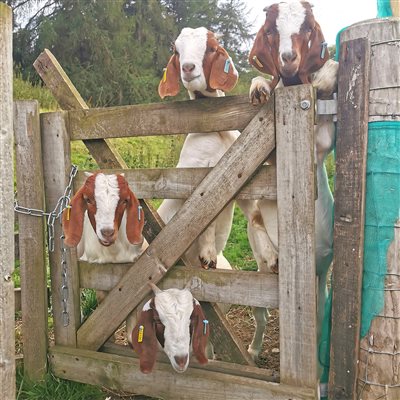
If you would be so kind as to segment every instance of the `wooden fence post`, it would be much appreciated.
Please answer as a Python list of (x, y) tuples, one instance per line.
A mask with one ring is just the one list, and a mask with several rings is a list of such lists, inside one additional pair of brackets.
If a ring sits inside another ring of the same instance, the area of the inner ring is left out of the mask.
[[(79, 280), (76, 257), (71, 256), (72, 250), (67, 252), (67, 275), (65, 279), (68, 289), (63, 289), (60, 240), (61, 232), (61, 225), (57, 219), (54, 226), (55, 245), (54, 252), (49, 252), (51, 279), (52, 306), (54, 317), (54, 325), (56, 344), (76, 347), (76, 331), (80, 324), (80, 310), (79, 303), (80, 295)], [(63, 112), (41, 114), (42, 142), (44, 182), (46, 197), (46, 210), (53, 210), (58, 200), (63, 194), (68, 183), (71, 164), (70, 159), (70, 142), (66, 127), (65, 113)], [(66, 310), (64, 310), (63, 299), (66, 300)]]
[(338, 130), (336, 145), (336, 167), (334, 250), (332, 288), (333, 289), (332, 306), (331, 358), (330, 365), (329, 392), (330, 399), (356, 399), (356, 388), (360, 327), (362, 274), (363, 270), (365, 181), (367, 155), (369, 82), (370, 59), (368, 39), (363, 38), (342, 43), (339, 67)]
[[(278, 207), (279, 237), (279, 299), (280, 321), (280, 374), (282, 383), (311, 388), (317, 393), (317, 341), (315, 253), (315, 199), (314, 186), (315, 182), (314, 163), (314, 108), (313, 87), (309, 86), (295, 86), (276, 91), (276, 105), (277, 169), (277, 202), (284, 207)], [(302, 109), (299, 104), (304, 101), (309, 101), (309, 109)]]
[(0, 248), (1, 252), (0, 261), (0, 385), (3, 400), (15, 399), (15, 366), (14, 287), (11, 275), (14, 268), (14, 234), (13, 185), (13, 130), (12, 107), (12, 81), (13, 77), (12, 64), (12, 10), (5, 4), (0, 2)]
[[(42, 380), (46, 374), (47, 356), (47, 291), (45, 253), (44, 219), (21, 214), (19, 218), (19, 238), (21, 273), (21, 283), (23, 335), (24, 370), (26, 375), (32, 380)], [(16, 166), (18, 199), (19, 205), (44, 211), (44, 194), (39, 109), (37, 101), (16, 101), (14, 105), (14, 131), (16, 146)]]

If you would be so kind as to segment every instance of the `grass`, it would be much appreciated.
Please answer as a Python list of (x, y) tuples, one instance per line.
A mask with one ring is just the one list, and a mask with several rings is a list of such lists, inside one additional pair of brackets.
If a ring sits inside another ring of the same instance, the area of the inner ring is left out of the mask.
[(39, 383), (31, 382), (24, 377), (22, 367), (17, 367), (17, 395), (16, 400), (104, 400), (106, 397), (105, 393), (98, 387), (60, 379), (51, 374), (47, 374), (44, 381)]

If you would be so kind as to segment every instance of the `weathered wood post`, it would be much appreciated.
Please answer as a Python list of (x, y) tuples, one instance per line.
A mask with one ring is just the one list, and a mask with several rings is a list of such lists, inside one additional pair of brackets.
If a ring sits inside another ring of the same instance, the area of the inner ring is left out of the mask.
[[(363, 268), (362, 302), (359, 353), (356, 347), (353, 356), (353, 365), (358, 365), (358, 377), (356, 366), (354, 377), (343, 390), (342, 394), (338, 391), (333, 393), (331, 398), (372, 400), (378, 399), (400, 399), (400, 375), (398, 371), (399, 357), (398, 346), (400, 327), (400, 311), (399, 302), (400, 282), (398, 249), (399, 245), (398, 225), (400, 204), (400, 18), (392, 17), (385, 19), (376, 19), (358, 23), (346, 29), (341, 35), (341, 48), (346, 43), (368, 37), (370, 44), (370, 55), (368, 133), (365, 212), (364, 251), (360, 256), (364, 258)], [(347, 95), (347, 104), (355, 100)], [(342, 367), (343, 375), (349, 372), (346, 368)], [(351, 265), (347, 265), (347, 270), (351, 269)]]
[[(45, 252), (45, 240), (44, 219), (20, 214), (19, 219), (19, 238), (21, 273), (21, 306), (22, 310), (24, 369), (25, 375), (32, 380), (42, 380), (46, 374), (47, 358), (47, 290)], [(19, 205), (39, 210), (44, 210), (44, 192), (42, 158), (39, 112), (38, 101), (15, 101), (14, 106), (14, 130), (16, 149), (16, 166), (18, 199)]]
[(14, 268), (14, 224), (13, 195), (13, 125), (12, 102), (12, 81), (13, 77), (12, 64), (12, 13), (11, 8), (0, 2), (0, 390), (2, 398), (6, 400), (15, 398), (15, 355), (14, 312), (14, 287), (11, 275)]

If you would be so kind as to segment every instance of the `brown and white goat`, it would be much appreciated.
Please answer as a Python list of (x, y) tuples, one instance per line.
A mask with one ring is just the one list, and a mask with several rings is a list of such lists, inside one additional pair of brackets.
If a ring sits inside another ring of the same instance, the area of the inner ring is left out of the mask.
[(144, 373), (151, 373), (155, 364), (158, 348), (162, 347), (175, 371), (181, 373), (186, 371), (189, 363), (189, 358), (192, 351), (200, 364), (204, 364), (208, 362), (205, 352), (210, 328), (200, 304), (192, 295), (188, 289), (169, 289), (162, 291), (153, 284), (150, 284), (155, 296), (145, 304), (140, 315), (137, 323), (133, 330), (127, 332), (128, 341), (139, 356), (140, 360), (140, 370)]
[[(144, 224), (144, 214), (136, 197), (129, 187), (128, 183), (122, 174), (106, 175), (102, 173), (87, 173), (87, 179), (71, 200), (69, 209), (63, 211), (63, 226), (65, 238), (65, 244), (70, 247), (77, 247), (77, 254), (79, 259), (91, 263), (119, 263), (134, 262), (142, 252), (143, 237), (142, 232)], [(101, 291), (96, 291), (98, 304), (105, 298), (107, 292)], [(127, 327), (134, 325), (134, 315), (127, 317)]]
[(128, 183), (122, 174), (106, 175), (102, 173), (87, 174), (86, 181), (73, 197), (70, 203), (70, 208), (63, 211), (63, 226), (66, 246), (76, 247), (79, 259), (93, 263), (115, 263), (132, 262), (140, 255), (143, 241), (142, 231), (144, 224), (144, 214), (136, 197), (129, 187)]
[[(232, 61), (226, 50), (220, 46), (216, 36), (205, 28), (201, 27), (196, 29), (188, 28), (183, 28), (174, 45), (174, 52), (169, 61), (158, 89), (160, 97), (174, 96), (179, 92), (180, 80), (188, 92), (191, 100), (203, 97), (218, 97), (225, 96), (224, 92), (232, 89), (237, 82), (238, 74)], [(189, 133), (184, 142), (177, 167), (212, 167), (216, 164), (240, 134), (236, 131), (223, 131), (211, 133)], [(200, 265), (205, 268), (215, 268), (217, 264), (217, 255), (219, 267), (222, 267), (220, 261), (224, 260), (222, 253), (227, 241), (231, 228), (234, 204), (232, 201), (220, 214), (212, 224), (199, 236), (186, 253), (186, 257), (193, 266)], [(165, 199), (157, 211), (166, 224), (183, 205), (184, 200), (176, 199)]]
[[(292, 0), (290, 1), (277, 3), (265, 8), (266, 16), (265, 23), (258, 32), (249, 57), (250, 63), (261, 72), (271, 75), (273, 80), (268, 80), (263, 77), (257, 77), (253, 79), (250, 89), (250, 99), (253, 104), (266, 102), (277, 84), (285, 86), (310, 83), (317, 89), (318, 97), (326, 99), (331, 98), (337, 86), (337, 74), (338, 64), (329, 59), (329, 53), (320, 27), (314, 18), (311, 5), (306, 1)], [(322, 322), (326, 295), (326, 278), (328, 269), (332, 260), (333, 228), (333, 199), (329, 186), (324, 161), (334, 146), (335, 134), (334, 125), (331, 116), (319, 116), (315, 130), (315, 141), (316, 145), (318, 198), (315, 203), (316, 270), (318, 278), (318, 330)], [(276, 202), (260, 200), (258, 205), (266, 229), (273, 244), (278, 246), (277, 217), (277, 207)], [(261, 348), (263, 335), (266, 323), (265, 309), (258, 308), (254, 311), (256, 322), (256, 331), (249, 349), (250, 353), (256, 358)], [(250, 225), (249, 230), (253, 229)]]

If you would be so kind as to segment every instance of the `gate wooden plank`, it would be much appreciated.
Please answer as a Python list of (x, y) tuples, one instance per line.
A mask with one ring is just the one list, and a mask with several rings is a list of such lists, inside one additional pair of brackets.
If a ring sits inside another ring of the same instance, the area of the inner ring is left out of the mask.
[[(46, 197), (46, 210), (53, 210), (59, 199), (63, 195), (69, 180), (71, 162), (70, 153), (70, 143), (65, 122), (65, 112), (41, 114), (42, 142), (44, 182)], [(73, 251), (67, 251), (67, 275), (66, 279), (68, 288), (67, 311), (69, 315), (68, 325), (64, 327), (63, 311), (61, 251), (59, 239), (62, 233), (60, 221), (55, 220), (54, 233), (56, 238), (54, 252), (49, 252), (51, 282), (55, 337), (56, 344), (76, 347), (76, 331), (80, 323), (80, 291), (78, 278), (77, 261)]]
[(234, 335), (227, 338), (226, 335), (226, 331), (230, 331), (232, 329), (224, 314), (218, 305), (214, 305), (208, 302), (202, 302), (202, 307), (211, 327), (209, 340), (214, 345), (214, 353), (217, 355), (218, 359), (237, 364), (250, 365), (255, 366), (255, 363), (240, 340)]
[(342, 43), (340, 51), (338, 101), (338, 132), (336, 144), (336, 165), (333, 274), (332, 285), (333, 290), (332, 305), (331, 361), (330, 365), (329, 396), (333, 399), (357, 399), (356, 391), (359, 345), (360, 338), (361, 298), (364, 242), (364, 218), (368, 129), (369, 80), (370, 64), (370, 48), (368, 39), (362, 38)]
[[(276, 117), (278, 204), (285, 205), (278, 207), (279, 237), (279, 298), (280, 320), (280, 368), (281, 382), (302, 387), (309, 387), (317, 391), (316, 302), (315, 247), (314, 210), (315, 206), (314, 179), (314, 110), (313, 89), (311, 85), (303, 85), (276, 90)], [(306, 100), (311, 104), (308, 110), (301, 109), (300, 102)]]
[[(250, 104), (248, 97), (243, 95), (214, 98), (199, 99), (194, 102), (190, 100), (184, 101), (158, 103), (73, 111), (69, 112), (70, 132), (72, 140), (83, 139), (92, 139), (155, 135), (163, 135), (180, 134), (190, 132), (211, 132), (231, 130), (243, 130), (258, 111), (260, 107), (255, 107)], [(179, 118), (173, 118), (172, 115), (179, 115)]]
[[(190, 288), (193, 295), (200, 301), (206, 301), (228, 304), (236, 304), (272, 308), (278, 308), (278, 276), (274, 274), (266, 274), (248, 271), (224, 270), (207, 271), (199, 268), (174, 266), (158, 285), (161, 289), (176, 288), (184, 288), (187, 282), (191, 282)], [(79, 266), (80, 284), (82, 288), (89, 288), (108, 291), (113, 289), (120, 281), (131, 266), (131, 264), (94, 264), (80, 261)]]
[[(254, 366), (240, 365), (228, 362), (217, 360), (211, 360), (206, 364), (199, 364), (195, 357), (191, 355), (190, 362), (190, 368), (194, 368), (199, 369), (218, 372), (226, 374), (252, 378), (277, 383), (279, 382), (279, 374), (271, 369), (261, 368)], [(101, 348), (101, 352), (118, 355), (131, 358), (139, 358), (130, 346), (121, 345), (108, 341)], [(168, 363), (170, 362), (167, 356), (163, 351), (159, 351), (156, 357), (157, 362), (160, 361), (164, 363)]]
[(135, 268), (131, 268), (124, 277), (78, 331), (78, 341), (81, 348), (98, 349), (122, 322), (128, 314), (149, 291), (147, 283), (150, 279), (156, 283), (164, 276), (166, 270), (174, 264), (195, 239), (221, 211), (255, 172), (273, 150), (275, 146), (273, 102), (262, 108), (212, 171), (208, 174), (172, 220), (168, 223), (135, 264)]
[[(185, 199), (189, 197), (198, 185), (211, 170), (211, 168), (162, 168), (160, 169), (151, 169), (103, 170), (104, 173), (124, 173), (126, 179), (138, 198), (154, 199)], [(236, 197), (238, 199), (259, 199), (263, 198), (271, 200), (276, 200), (276, 166), (263, 166), (251, 180), (251, 181), (244, 186)], [(76, 186), (81, 186), (86, 178), (83, 171), (79, 171), (76, 180)]]
[[(87, 111), (88, 107), (56, 59), (47, 48), (38, 58), (34, 64), (39, 74), (50, 89), (62, 108), (67, 109), (83, 109)], [(127, 168), (124, 162), (117, 152), (113, 147), (112, 143), (106, 139), (96, 139), (92, 140), (84, 140), (84, 142), (101, 168)], [(146, 217), (143, 233), (146, 239), (149, 243), (156, 237), (164, 225), (163, 222), (151, 205), (141, 198), (139, 200)], [(236, 348), (234, 335), (224, 321), (215, 320), (213, 324), (218, 324), (220, 330), (224, 330), (227, 338), (230, 342), (233, 348)], [(247, 360), (248, 356), (247, 352), (243, 352), (242, 360)], [(218, 306), (213, 304), (211, 307), (218, 313)], [(184, 256), (181, 261), (185, 262)], [(237, 350), (241, 352), (241, 347)]]
[[(40, 380), (44, 378), (47, 368), (47, 327), (48, 323), (47, 296), (47, 280), (45, 256), (45, 237), (44, 218), (35, 218), (31, 216), (19, 214), (19, 240), (22, 299), (21, 305), (22, 309), (22, 317), (24, 364), (24, 373), (32, 380)], [(17, 187), (19, 205), (44, 211), (44, 191), (39, 109), (38, 101), (20, 101), (14, 102), (14, 127), (16, 163)]]
[(190, 368), (183, 374), (175, 374), (170, 365), (157, 361), (157, 366), (151, 374), (142, 374), (139, 369), (139, 361), (133, 358), (79, 349), (64, 348), (57, 346), (50, 349), (50, 362), (52, 371), (57, 377), (110, 388), (112, 390), (122, 390), (129, 393), (138, 393), (154, 397), (166, 399), (195, 400), (300, 400), (315, 400), (315, 393), (310, 389), (274, 383), (261, 379), (233, 375), (197, 368)]

